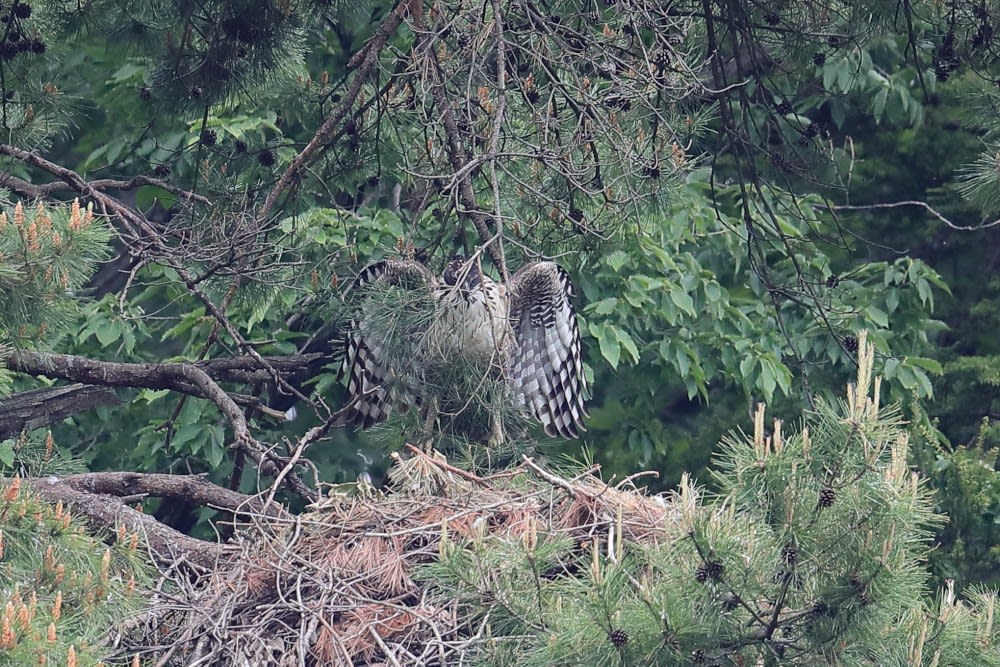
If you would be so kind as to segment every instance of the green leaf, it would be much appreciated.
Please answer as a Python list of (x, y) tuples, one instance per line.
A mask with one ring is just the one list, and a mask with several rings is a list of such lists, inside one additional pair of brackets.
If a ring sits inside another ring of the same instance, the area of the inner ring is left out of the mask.
[(884, 111), (889, 90), (888, 86), (881, 88), (875, 96), (872, 107), (872, 112), (876, 122), (879, 123), (883, 116)]
[(9, 439), (0, 442), (0, 463), (5, 467), (10, 468), (15, 463), (14, 441)]
[(601, 330), (598, 338), (600, 350), (602, 355), (612, 368), (617, 369), (620, 358), (620, 345), (617, 337), (610, 326), (604, 326)]
[(939, 375), (943, 374), (943, 369), (940, 363), (933, 359), (922, 357), (906, 357), (905, 362), (909, 364), (923, 369), (935, 374)]
[(591, 312), (600, 315), (607, 315), (615, 311), (618, 301), (616, 297), (609, 297), (591, 304), (586, 308), (587, 312)]
[(888, 327), (888, 317), (886, 313), (877, 307), (870, 305), (864, 311), (868, 318), (874, 323), (880, 327), (884, 328)]
[(120, 338), (120, 333), (117, 328), (109, 321), (105, 321), (93, 329), (97, 339), (102, 346), (107, 347), (111, 346), (116, 341)]
[(632, 359), (632, 363), (635, 364), (639, 362), (639, 352), (637, 346), (628, 332), (624, 330), (616, 328), (615, 333), (620, 344), (628, 352)]
[(927, 280), (923, 278), (917, 280), (916, 285), (917, 291), (922, 305), (933, 305), (933, 295), (929, 284)]
[(606, 257), (606, 263), (613, 271), (618, 272), (629, 260), (629, 255), (621, 250), (616, 250)]
[(136, 191), (136, 207), (144, 211), (150, 209), (157, 200), (166, 211), (170, 209), (177, 203), (177, 196), (164, 189), (154, 186), (143, 186)]
[(757, 385), (764, 393), (766, 401), (769, 402), (773, 399), (774, 391), (776, 387), (776, 377), (771, 362), (762, 359), (761, 364), (761, 370), (757, 380)]
[(673, 286), (670, 290), (670, 297), (673, 302), (679, 309), (692, 316), (696, 315), (693, 301), (690, 295), (679, 286)]

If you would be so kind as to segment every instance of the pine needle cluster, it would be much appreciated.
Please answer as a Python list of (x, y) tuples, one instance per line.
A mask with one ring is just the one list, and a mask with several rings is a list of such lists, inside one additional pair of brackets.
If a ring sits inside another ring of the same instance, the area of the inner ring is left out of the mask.
[(40, 204), (28, 209), (19, 201), (10, 213), (0, 211), (0, 341), (21, 344), (38, 340), (65, 322), (73, 309), (72, 295), (81, 288), (99, 262), (109, 255), (110, 227), (94, 215), (90, 207), (83, 209), (76, 199), (70, 206), (55, 208)]
[(0, 665), (102, 665), (101, 657), (108, 649), (101, 644), (107, 638), (107, 631), (145, 603), (145, 597), (137, 592), (148, 582), (149, 572), (139, 548), (139, 535), (120, 529), (111, 547), (86, 532), (81, 522), (62, 504), (51, 505), (40, 500), (32, 492), (29, 482), (15, 476), (0, 484)]
[(519, 540), (490, 536), (442, 546), (440, 560), (423, 571), (444, 596), (459, 599), (469, 627), (480, 635), (480, 664), (502, 665), (865, 664), (1000, 664), (995, 592), (973, 591), (962, 601), (950, 587), (931, 600), (925, 563), (932, 528), (940, 522), (921, 478), (907, 466), (908, 437), (896, 409), (879, 407), (880, 382), (871, 378), (873, 347), (861, 335), (859, 375), (842, 402), (821, 404), (791, 433), (777, 420), (765, 429), (763, 406), (758, 410), (752, 435), (734, 434), (724, 442), (717, 461), (717, 493), (707, 494), (685, 477), (675, 495), (656, 499), (668, 515), (661, 535), (633, 540), (622, 526), (632, 508), (620, 507), (617, 516), (593, 516), (594, 529), (588, 539), (567, 540), (557, 529), (524, 531)]

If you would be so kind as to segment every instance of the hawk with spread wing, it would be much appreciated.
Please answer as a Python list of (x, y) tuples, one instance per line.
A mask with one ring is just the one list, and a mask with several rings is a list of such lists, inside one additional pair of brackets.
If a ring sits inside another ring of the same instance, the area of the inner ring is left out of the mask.
[[(483, 274), (479, 260), (450, 259), (439, 280), (420, 262), (390, 258), (365, 267), (354, 281), (350, 290), (360, 295), (358, 309), (345, 340), (345, 352), (341, 372), (347, 379), (348, 408), (344, 419), (366, 428), (384, 420), (394, 408), (402, 410), (424, 401), (430, 369), (478, 367), (494, 378), (501, 378), (508, 397), (540, 422), (549, 436), (576, 437), (584, 428), (584, 382), (579, 331), (572, 301), (573, 288), (567, 273), (554, 262), (538, 261), (523, 266), (504, 285)], [(493, 414), (493, 437), (503, 438), (502, 428)]]

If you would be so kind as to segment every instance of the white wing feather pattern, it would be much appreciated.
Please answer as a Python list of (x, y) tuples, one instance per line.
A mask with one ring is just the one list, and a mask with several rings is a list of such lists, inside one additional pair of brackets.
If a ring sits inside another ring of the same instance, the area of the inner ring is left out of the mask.
[(510, 278), (510, 315), (516, 341), (512, 362), (512, 380), (525, 405), (542, 424), (547, 435), (574, 438), (584, 429), (583, 418), (588, 415), (584, 406), (584, 384), (579, 329), (572, 302), (573, 288), (567, 272), (553, 262), (543, 261), (525, 265)]
[[(366, 335), (364, 317), (351, 321), (350, 329), (345, 339), (345, 354), (338, 377), (347, 377), (347, 404), (352, 406), (343, 417), (344, 423), (352, 423), (366, 429), (386, 419), (393, 407), (387, 380), (391, 372), (386, 367), (386, 356), (382, 343), (377, 336)], [(430, 289), (434, 281), (433, 276), (426, 267), (415, 261), (390, 259), (376, 262), (365, 267), (353, 282), (348, 292), (361, 290), (373, 286), (395, 286), (413, 289)]]

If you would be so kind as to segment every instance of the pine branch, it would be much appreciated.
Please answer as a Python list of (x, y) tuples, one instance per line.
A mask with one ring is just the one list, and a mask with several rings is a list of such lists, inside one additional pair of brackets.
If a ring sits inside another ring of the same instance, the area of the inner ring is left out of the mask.
[(333, 113), (328, 116), (309, 142), (293, 159), (270, 192), (257, 214), (257, 220), (264, 223), (276, 207), (281, 196), (295, 183), (301, 172), (317, 158), (318, 151), (329, 142), (338, 126), (345, 118), (359, 96), (368, 77), (378, 63), (382, 50), (390, 37), (402, 22), (404, 15), (411, 4), (406, 1), (400, 1), (395, 5), (387, 18), (358, 53), (353, 56), (346, 67), (354, 72), (354, 80)]

